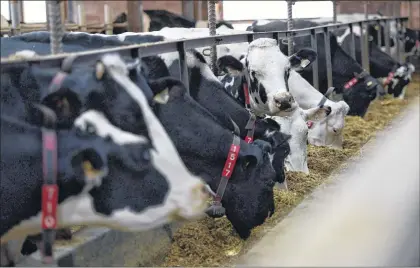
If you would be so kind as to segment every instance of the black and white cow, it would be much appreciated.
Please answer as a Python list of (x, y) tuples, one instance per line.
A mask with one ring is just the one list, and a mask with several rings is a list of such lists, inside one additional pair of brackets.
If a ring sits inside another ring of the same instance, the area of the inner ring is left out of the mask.
[[(271, 193), (264, 194), (266, 185), (274, 182), (276, 176), (265, 151), (271, 146), (261, 145), (264, 143), (256, 143), (256, 145), (241, 144), (241, 156), (237, 166), (234, 171), (232, 180), (241, 184), (239, 188), (248, 193), (243, 196), (247, 196), (248, 200), (242, 200), (241, 195), (231, 194), (231, 190), (238, 193), (242, 190), (236, 189), (235, 185), (229, 186), (222, 202), (226, 209), (228, 216), (238, 233), (244, 238), (248, 237), (251, 228), (262, 223), (268, 214), (272, 212), (272, 186)], [(182, 101), (186, 98), (177, 98), (177, 104), (181, 102), (184, 105), (172, 105), (172, 110), (165, 113), (166, 117), (160, 119), (173, 122), (173, 114), (186, 115), (194, 114), (193, 107), (199, 115), (194, 116), (195, 120), (187, 120), (188, 117), (176, 122), (176, 126), (169, 127), (167, 131), (172, 131), (172, 138), (179, 147), (179, 150), (185, 152), (181, 157), (191, 158), (191, 153), (197, 155), (190, 160), (196, 162), (193, 164), (186, 164), (194, 168), (193, 172), (207, 180), (215, 191), (218, 180), (217, 173), (221, 173), (224, 161), (221, 166), (215, 165), (215, 159), (221, 159), (221, 154), (226, 159), (228, 151), (224, 151), (232, 141), (228, 144), (220, 143), (220, 135), (226, 133), (221, 130), (214, 132), (218, 135), (214, 137), (208, 134), (209, 129), (217, 129), (217, 123), (212, 119), (212, 124), (205, 127), (201, 127), (203, 118), (210, 116), (209, 112), (203, 108), (198, 107), (194, 101), (188, 105)], [(146, 62), (146, 58), (142, 63), (142, 70), (149, 78), (156, 79), (163, 75), (166, 68), (165, 63), (157, 64), (159, 58), (155, 57), (151, 62)], [(206, 149), (210, 144), (203, 144), (203, 140), (209, 139), (209, 141), (214, 138), (219, 141), (212, 144), (216, 147), (209, 151)], [(83, 88), (83, 92), (78, 91), (77, 95), (81, 96), (89, 96), (89, 89)], [(161, 107), (154, 105), (156, 114), (163, 116), (158, 112), (165, 109), (164, 105)], [(78, 81), (82, 80), (82, 73), (89, 73), (85, 70), (81, 70), (81, 74), (77, 73)], [(248, 183), (253, 183), (254, 179), (261, 182), (258, 184), (254, 184), (250, 187), (246, 187)], [(284, 140), (278, 141), (287, 145), (287, 135)], [(259, 211), (256, 212), (257, 206), (266, 206)], [(236, 204), (240, 204), (245, 211), (239, 210)], [(196, 156), (204, 153), (207, 152), (202, 158)], [(131, 126), (130, 131), (135, 131), (134, 126)], [(245, 175), (246, 181), (239, 179)], [(173, 91), (181, 94), (180, 89)], [(288, 155), (286, 150), (283, 160)], [(261, 195), (269, 199), (261, 199)], [(106, 105), (113, 106), (112, 102)], [(138, 122), (130, 122), (135, 125)], [(254, 192), (248, 192), (250, 188)], [(263, 148), (256, 146), (260, 144)], [(102, 107), (95, 107), (96, 110)], [(130, 110), (135, 108), (130, 106)], [(120, 125), (116, 121), (115, 125)], [(197, 131), (202, 134), (197, 135)], [(155, 143), (160, 143), (157, 139)], [(162, 169), (166, 166), (162, 164)], [(185, 107), (189, 107), (188, 111)], [(134, 110), (131, 112), (136, 114)], [(260, 201), (262, 204), (258, 205)], [(252, 207), (247, 208), (248, 205)]]
[[(365, 73), (362, 67), (348, 54), (340, 47), (335, 36), (331, 32), (330, 39), (330, 43), (332, 70), (333, 85), (335, 89), (334, 92), (343, 95), (343, 98), (350, 107), (349, 115), (353, 115), (364, 116), (368, 108), (370, 103), (376, 96), (377, 91), (384, 95), (384, 90), (377, 80)], [(325, 42), (322, 34), (317, 34), (317, 49), (318, 69), (319, 89), (321, 93), (326, 93), (328, 87), (325, 48)], [(287, 22), (281, 21), (273, 21), (263, 25), (256, 24), (251, 28), (254, 32), (287, 30)], [(309, 36), (299, 37), (294, 38), (294, 51), (307, 47), (311, 47), (311, 40)], [(319, 24), (303, 19), (296, 19), (293, 26), (297, 29), (320, 26)], [(312, 65), (299, 72), (308, 82), (313, 83)], [(287, 51), (287, 44), (280, 43), (281, 49), (285, 54)]]
[[(193, 20), (177, 14), (170, 12), (166, 10), (143, 10), (143, 23), (144, 31), (147, 32), (158, 31), (166, 27), (180, 27), (191, 28), (200, 27), (201, 22)], [(116, 18), (113, 23), (127, 23), (127, 13), (120, 13)], [(123, 33), (128, 32), (127, 27), (117, 26), (113, 28), (113, 34), (119, 34)], [(218, 21), (215, 28), (217, 28), (223, 25), (228, 28), (233, 29), (233, 26), (229, 23), (225, 21)], [(206, 23), (206, 28), (209, 23)], [(104, 35), (105, 31), (102, 32)]]
[[(388, 90), (388, 94), (392, 94), (396, 97), (403, 99), (405, 94), (406, 86), (410, 83), (412, 74), (415, 70), (414, 66), (410, 63), (400, 64), (390, 56), (381, 50), (376, 44), (369, 40), (369, 60), (370, 72), (372, 76), (383, 81)], [(356, 54), (356, 59), (360, 64), (362, 61), (360, 39), (360, 27), (354, 25), (353, 32), (355, 43), (354, 47)], [(348, 28), (342, 35), (337, 38), (342, 47), (346, 52), (350, 53), (352, 46), (350, 30)]]
[[(67, 96), (70, 103), (70, 108), (77, 109), (76, 101), (70, 98), (69, 91), (77, 92), (78, 88), (91, 92), (87, 96), (90, 100), (82, 98), (78, 101), (83, 101), (86, 107), (102, 112), (102, 117), (111, 110), (101, 109), (101, 105), (106, 104), (106, 97), (114, 97), (116, 107), (121, 108), (114, 111), (118, 116), (125, 113), (125, 117), (120, 117), (119, 121), (111, 116), (117, 124), (127, 128), (133, 122), (143, 121), (145, 129), (137, 132), (148, 132), (152, 138), (153, 144), (150, 160), (153, 165), (149, 167), (151, 176), (164, 178), (170, 190), (161, 187), (165, 199), (161, 205), (150, 211), (151, 215), (148, 216), (149, 222), (141, 218), (139, 223), (134, 222), (137, 218), (133, 217), (133, 223), (127, 222), (128, 225), (133, 224), (137, 226), (132, 229), (151, 228), (166, 218), (163, 213), (172, 214), (176, 211), (179, 216), (184, 218), (195, 217), (199, 212), (198, 207), (203, 205), (204, 197), (200, 195), (200, 190), (205, 189), (202, 181), (188, 171), (182, 162), (175, 148), (160, 123), (151, 111), (146, 98), (134, 83), (127, 77), (128, 73), (124, 63), (116, 56), (108, 55), (100, 59), (106, 68), (98, 70), (98, 65), (87, 67), (77, 66), (67, 78), (66, 83), (62, 84), (64, 91), (59, 92), (58, 97)], [(14, 67), (2, 66), (2, 113), (9, 114), (15, 118), (28, 118), (22, 109), (18, 114), (14, 111), (18, 107), (24, 107), (24, 103), (37, 98), (29, 95), (40, 95), (44, 93), (40, 88), (50, 74), (50, 81), (54, 72), (40, 68), (21, 66)], [(147, 140), (146, 136), (137, 136), (130, 133), (125, 136), (119, 132), (114, 135), (110, 123), (90, 116), (90, 125), (96, 126), (101, 136), (110, 136), (121, 144), (130, 144), (140, 139), (144, 144)], [(113, 192), (113, 188), (107, 188), (108, 194), (116, 197), (115, 202), (122, 198), (119, 202), (126, 200), (119, 187)], [(131, 200), (134, 211), (144, 203), (140, 198), (138, 204)], [(106, 215), (93, 217), (99, 224), (101, 218), (108, 219)], [(30, 92), (21, 92), (17, 95), (18, 90), (27, 86)], [(62, 124), (61, 129), (72, 128), (71, 124)], [(108, 94), (103, 94), (101, 99), (101, 90), (105, 90), (104, 84)], [(104, 83), (103, 75), (108, 77), (108, 83)], [(70, 110), (70, 114), (81, 114), (74, 110)], [(140, 177), (148, 176), (148, 173), (139, 173)], [(120, 91), (129, 93), (124, 98)], [(130, 108), (130, 99), (136, 100)], [(136, 121), (130, 120), (130, 116), (137, 117)], [(118, 212), (111, 208), (107, 213)], [(28, 97), (19, 102), (20, 96)], [(128, 206), (121, 203), (121, 210)], [(80, 116), (75, 122), (80, 125)], [(155, 185), (159, 190), (161, 186), (159, 183)], [(97, 105), (88, 105), (89, 101)], [(58, 107), (44, 102), (54, 108)], [(87, 123), (81, 127), (88, 128)], [(95, 80), (103, 81), (97, 84)], [(112, 89), (118, 89), (113, 94)], [(136, 106), (141, 108), (136, 112)], [(63, 113), (63, 108), (57, 110)], [(66, 117), (59, 113), (59, 117)], [(124, 138), (128, 135), (131, 139)], [(75, 70), (81, 70), (80, 74)], [(89, 222), (89, 216), (85, 219)], [(84, 79), (82, 73), (86, 74)]]

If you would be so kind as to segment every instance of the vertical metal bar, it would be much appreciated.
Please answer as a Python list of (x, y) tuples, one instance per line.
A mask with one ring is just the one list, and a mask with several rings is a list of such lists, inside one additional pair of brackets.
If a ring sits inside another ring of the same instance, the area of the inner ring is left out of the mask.
[[(319, 89), (319, 82), (318, 65), (318, 61), (316, 58), (315, 60), (312, 64), (313, 76), (313, 85), (318, 91)], [(315, 30), (311, 30), (311, 46), (317, 53), (317, 36)]]
[(108, 35), (112, 35), (113, 31), (112, 24), (111, 15), (111, 11), (108, 5), (109, 4), (104, 4), (104, 15), (105, 33)]
[(184, 42), (181, 41), (177, 43), (177, 48), (179, 55), (179, 66), (181, 71), (180, 74), (180, 80), (184, 83), (188, 94), (190, 94), (189, 85), (188, 68), (186, 60), (186, 54)]
[(202, 16), (203, 14), (202, 9), (202, 5), (203, 1), (202, 0), (198, 0), (197, 3), (197, 20), (199, 21), (203, 20)]
[(395, 60), (400, 63), (401, 63), (400, 55), (401, 53), (401, 47), (400, 42), (401, 44), (400, 37), (401, 36), (400, 34), (401, 32), (400, 23), (398, 19), (394, 19), (394, 20), (396, 24), (397, 31), (396, 42), (396, 51)]
[(54, 54), (62, 53), (62, 40), (64, 33), (62, 21), (61, 17), (60, 2), (61, 1), (47, 1), (46, 3), (48, 6), (48, 11), (50, 26), (50, 39), (51, 53)]
[(390, 54), (390, 24), (388, 19), (385, 19), (385, 27), (384, 31), (385, 37), (385, 46), (386, 52), (389, 56)]
[(353, 24), (349, 24), (350, 33), (351, 41), (350, 52), (350, 56), (355, 60), (357, 60), (356, 56), (355, 43), (355, 36), (353, 30)]
[(85, 18), (84, 5), (83, 1), (80, 1), (80, 2), (77, 7), (78, 7), (78, 25), (80, 29), (82, 32), (87, 30), (85, 23)]
[(368, 1), (365, 1), (364, 4), (364, 8), (365, 20), (369, 19), (368, 18)]
[(67, 3), (67, 22), (72, 23), (74, 23), (75, 22), (74, 17), (74, 1), (72, 0), (68, 0), (66, 1)]
[[(208, 16), (209, 30), (210, 36), (215, 36), (216, 34), (216, 12), (215, 7), (216, 1), (214, 0), (208, 0)], [(215, 43), (214, 44), (211, 48), (211, 52), (210, 54), (211, 60), (211, 64), (210, 65), (212, 70), (216, 75), (217, 69), (216, 63), (217, 61), (217, 47)]]
[(333, 86), (332, 75), (332, 64), (331, 59), (330, 40), (330, 34), (327, 26), (323, 28), (324, 32), (324, 39), (325, 47), (326, 59), (327, 73), (328, 87), (332, 87)]
[[(293, 21), (292, 6), (294, 3), (294, 2), (290, 0), (288, 1), (287, 2), (288, 17), (287, 24), (287, 29), (288, 31), (293, 30)], [(290, 57), (293, 53), (293, 37), (290, 35), (288, 39), (288, 54)]]
[(337, 1), (335, 0), (332, 1), (333, 7), (333, 23), (336, 23), (337, 21)]
[(138, 0), (138, 4), (139, 18), (139, 27), (140, 32), (144, 32), (145, 30), (144, 24), (143, 21), (144, 18), (143, 13), (143, 2), (142, 0)]
[(382, 29), (380, 21), (377, 21), (376, 24), (378, 27), (377, 37), (378, 39), (378, 46), (381, 47), (383, 46), (382, 42), (381, 38), (382, 40), (382, 33), (381, 29)]
[(19, 10), (19, 6), (18, 1), (14, 0), (11, 1), (11, 14), (10, 14), (12, 30), (12, 35), (19, 35), (21, 31), (20, 30), (20, 19), (19, 14), (20, 14)]
[(362, 66), (364, 69), (364, 70), (368, 71), (368, 67), (369, 63), (366, 62), (366, 44), (365, 40), (367, 37), (368, 39), (367, 34), (364, 28), (365, 24), (361, 22), (360, 21), (359, 26), (361, 30), (360, 40), (361, 52), (361, 58)]
[(183, 14), (186, 18), (190, 19), (194, 19), (194, 2), (191, 0), (183, 0), (182, 3)]
[(406, 30), (406, 24), (401, 18), (400, 23), (400, 24), (402, 35), (402, 45), (401, 50), (400, 63), (402, 63), (406, 62), (406, 57), (405, 46), (406, 40), (405, 36)]

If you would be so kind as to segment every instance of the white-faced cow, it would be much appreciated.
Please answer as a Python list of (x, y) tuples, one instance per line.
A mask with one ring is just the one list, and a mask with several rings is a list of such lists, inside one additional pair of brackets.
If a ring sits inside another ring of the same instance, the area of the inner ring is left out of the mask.
[[(335, 36), (331, 32), (330, 39), (330, 43), (332, 70), (332, 84), (335, 89), (334, 92), (343, 96), (343, 98), (350, 107), (349, 115), (353, 115), (364, 116), (368, 108), (370, 103), (376, 96), (377, 92), (384, 95), (385, 91), (378, 81), (368, 74), (364, 72), (363, 68), (348, 54), (340, 47)], [(320, 92), (325, 94), (328, 88), (325, 47), (324, 39), (322, 34), (317, 34), (317, 52), (318, 72), (319, 88)], [(279, 31), (287, 29), (287, 22), (283, 21), (273, 21), (269, 23), (262, 25), (255, 24), (252, 28), (253, 32), (272, 31)], [(307, 47), (311, 47), (311, 39), (308, 35), (304, 37), (298, 37), (294, 38), (294, 51)], [(296, 19), (293, 26), (297, 29), (320, 26), (319, 24), (303, 19)], [(312, 66), (303, 69), (300, 73), (308, 82), (313, 83), (313, 75)], [(285, 54), (288, 49), (286, 44), (280, 43), (281, 51)]]

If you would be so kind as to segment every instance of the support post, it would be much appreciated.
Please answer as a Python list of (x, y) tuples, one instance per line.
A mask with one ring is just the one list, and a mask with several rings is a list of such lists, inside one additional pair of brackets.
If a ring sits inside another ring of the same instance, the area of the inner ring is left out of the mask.
[(108, 4), (104, 4), (104, 15), (105, 33), (108, 35), (112, 35), (113, 33), (112, 17), (110, 8), (109, 8)]
[(72, 0), (68, 0), (66, 1), (67, 3), (67, 22), (69, 23), (73, 23), (75, 22), (74, 17), (74, 1)]
[(84, 32), (87, 31), (85, 20), (85, 17), (84, 4), (81, 0), (80, 2), (77, 7), (78, 7), (78, 25), (80, 29), (80, 31)]
[(14, 35), (18, 35), (21, 33), (20, 24), (21, 19), (20, 18), (19, 4), (17, 0), (12, 0), (10, 1), (11, 7), (10, 5), (11, 12), (10, 16), (11, 20), (11, 34)]
[(50, 38), (51, 54), (55, 54), (62, 53), (62, 39), (64, 34), (62, 21), (61, 16), (60, 1), (59, 1), (53, 0), (55, 1), (47, 1), (46, 3), (48, 7), (48, 12), (50, 28)]
[[(288, 19), (287, 22), (287, 29), (288, 31), (293, 30), (293, 20), (292, 7), (294, 3), (294, 1), (290, 0), (288, 1), (287, 2)], [(290, 57), (293, 53), (293, 37), (291, 36), (289, 36), (288, 41), (288, 54)]]
[[(216, 34), (216, 11), (215, 7), (216, 1), (214, 0), (209, 0), (207, 1), (208, 5), (208, 14), (209, 32), (210, 36), (215, 36)], [(211, 48), (211, 52), (210, 55), (211, 59), (211, 63), (210, 65), (212, 70), (216, 75), (217, 69), (216, 63), (217, 61), (217, 47), (215, 43)]]
[[(318, 91), (319, 89), (319, 80), (318, 65), (318, 61), (316, 58), (315, 60), (312, 64), (313, 76), (313, 87), (315, 87)], [(315, 30), (311, 30), (311, 45), (312, 49), (318, 53), (317, 46), (317, 36)]]
[(334, 24), (337, 23), (337, 1), (335, 0), (332, 1), (333, 7), (333, 22)]
[(137, 1), (132, 0), (134, 1), (127, 1), (127, 14), (128, 30), (131, 32), (142, 32), (143, 30), (143, 10), (142, 1), (136, 0)]

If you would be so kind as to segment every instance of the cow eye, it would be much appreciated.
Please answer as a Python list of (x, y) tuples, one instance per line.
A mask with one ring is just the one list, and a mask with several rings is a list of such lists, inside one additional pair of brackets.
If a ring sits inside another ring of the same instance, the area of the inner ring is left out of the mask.
[(256, 76), (256, 72), (255, 71), (251, 71), (251, 76), (255, 77)]

